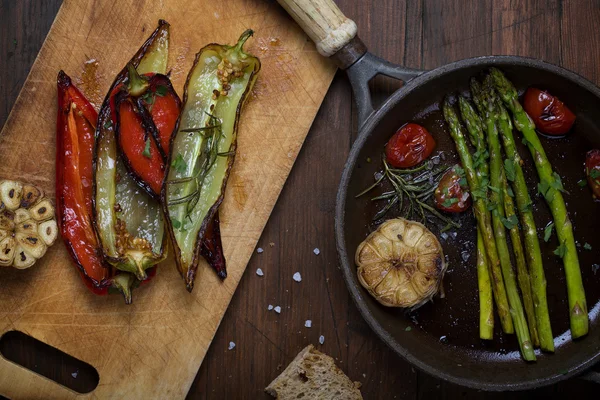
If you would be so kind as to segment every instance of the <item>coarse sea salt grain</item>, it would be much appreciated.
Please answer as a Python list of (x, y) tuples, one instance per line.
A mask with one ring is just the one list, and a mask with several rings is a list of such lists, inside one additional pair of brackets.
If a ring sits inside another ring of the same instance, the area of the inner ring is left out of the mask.
[(315, 248), (313, 251), (313, 252), (315, 255), (319, 255), (320, 254), (320, 250), (319, 248)]
[(256, 271), (256, 273), (257, 275), (262, 277), (263, 275), (264, 277), (264, 274), (261, 268), (258, 268)]
[(325, 338), (322, 334), (319, 338), (319, 342), (322, 346), (324, 344)]
[(312, 321), (310, 320), (306, 320), (305, 323), (305, 327), (310, 328), (312, 325)]
[(297, 282), (301, 282), (302, 280), (301, 274), (299, 272), (295, 272), (293, 276), (293, 280)]
[(279, 314), (281, 313), (281, 307), (279, 306), (275, 306), (274, 309), (275, 312)]
[(274, 306), (273, 308), (273, 305), (269, 304), (268, 306), (268, 310), (270, 311), (273, 310)]
[(263, 248), (259, 247), (258, 249), (257, 247), (257, 251), (256, 249), (257, 253), (261, 254), (262, 252), (263, 254), (264, 249), (263, 251)]
[(228, 350), (231, 350), (235, 348), (236, 344), (232, 341), (229, 342)]

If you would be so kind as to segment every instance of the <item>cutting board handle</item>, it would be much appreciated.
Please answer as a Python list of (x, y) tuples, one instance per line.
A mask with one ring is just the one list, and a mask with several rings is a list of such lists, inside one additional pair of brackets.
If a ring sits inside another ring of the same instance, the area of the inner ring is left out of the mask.
[(330, 57), (347, 44), (357, 35), (357, 27), (354, 21), (346, 17), (332, 0), (277, 0), (315, 43), (318, 51), (323, 56)]

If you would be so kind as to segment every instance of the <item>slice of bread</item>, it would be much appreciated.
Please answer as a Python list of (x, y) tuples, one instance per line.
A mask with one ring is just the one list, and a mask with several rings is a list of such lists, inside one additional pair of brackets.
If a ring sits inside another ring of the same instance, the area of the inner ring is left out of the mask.
[(333, 358), (315, 349), (313, 345), (309, 345), (301, 351), (289, 365), (264, 391), (279, 400), (303, 399), (310, 400), (314, 399), (331, 400), (335, 399), (362, 400), (363, 398), (359, 390), (360, 383), (351, 381), (335, 364)]

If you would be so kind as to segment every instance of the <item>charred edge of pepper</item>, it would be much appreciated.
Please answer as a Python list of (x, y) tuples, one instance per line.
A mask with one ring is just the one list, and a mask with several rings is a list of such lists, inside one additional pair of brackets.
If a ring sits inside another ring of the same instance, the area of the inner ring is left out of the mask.
[[(121, 146), (120, 139), (120, 106), (122, 102), (130, 100), (127, 92), (120, 92), (115, 96), (118, 96), (115, 102), (116, 106), (115, 105), (116, 120), (114, 125), (114, 129), (116, 144), (120, 158), (125, 166), (129, 174), (136, 183), (141, 188), (153, 199), (160, 201), (160, 193), (155, 193), (152, 189), (149, 184), (144, 181), (137, 173), (126, 156)], [(140, 105), (145, 112), (146, 111), (143, 106), (132, 101), (132, 107), (134, 111), (141, 119), (142, 127), (146, 133), (153, 129), (158, 131), (151, 118), (146, 118), (139, 109)], [(151, 137), (159, 149), (162, 158), (163, 154), (160, 149), (160, 145), (155, 142), (155, 134), (150, 134), (149, 137)]]
[[(108, 277), (99, 282), (95, 279), (90, 277), (82, 264), (79, 259), (79, 258), (75, 252), (73, 247), (68, 239), (63, 239), (72, 260), (82, 275), (91, 282), (94, 287), (98, 289), (102, 289), (110, 287), (112, 283), (112, 278)], [(105, 263), (102, 255), (97, 254), (102, 262), (102, 268), (112, 268)]]
[(223, 280), (227, 277), (226, 260), (223, 251), (220, 230), (220, 226), (219, 211), (217, 210), (213, 219), (208, 226), (202, 241), (202, 247), (201, 254), (215, 271), (220, 279)]
[[(147, 134), (149, 134), (156, 145), (160, 155), (163, 162), (166, 164), (167, 156), (163, 149), (161, 145), (160, 137), (160, 133), (153, 120), (151, 114), (144, 106), (142, 98), (137, 98), (136, 105), (135, 103), (134, 111), (140, 118), (142, 125), (142, 127)], [(156, 195), (160, 196), (160, 193)]]

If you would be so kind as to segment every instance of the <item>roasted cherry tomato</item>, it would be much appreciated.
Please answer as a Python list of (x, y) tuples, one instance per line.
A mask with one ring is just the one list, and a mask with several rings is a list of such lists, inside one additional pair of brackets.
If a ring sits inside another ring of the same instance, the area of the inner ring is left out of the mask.
[(558, 136), (566, 134), (571, 128), (576, 118), (574, 114), (569, 110), (567, 106), (556, 97), (545, 91), (534, 88), (530, 88), (525, 92), (524, 103), (524, 107), (526, 111), (533, 120), (538, 130), (546, 134), (554, 136)]
[(595, 198), (600, 200), (600, 150), (595, 149), (588, 152), (586, 156), (586, 174), (589, 186), (592, 190)]
[(463, 212), (471, 206), (471, 197), (468, 188), (464, 172), (457, 164), (452, 169), (448, 170), (443, 176), (438, 185), (435, 191), (435, 207), (443, 211), (457, 213)]
[(431, 135), (426, 129), (419, 125), (414, 123), (408, 123), (398, 130), (392, 137), (387, 144), (385, 150), (387, 162), (392, 166), (396, 168), (406, 168), (414, 166), (418, 164), (430, 156), (435, 146), (435, 141)]

